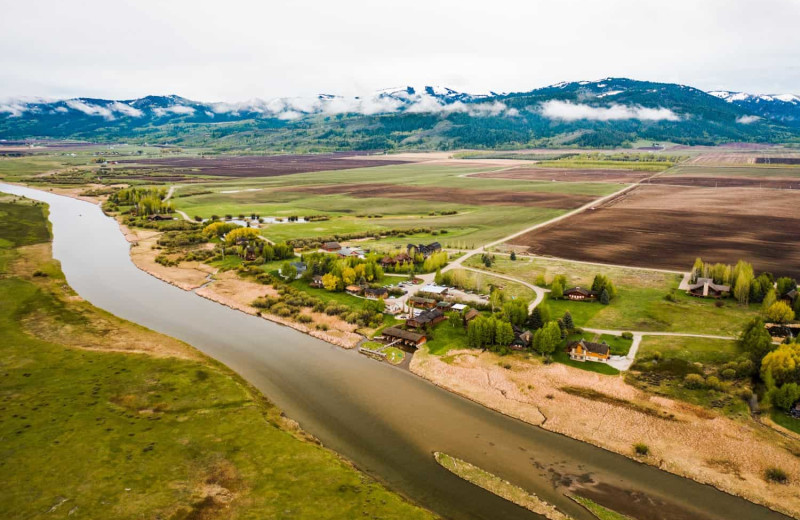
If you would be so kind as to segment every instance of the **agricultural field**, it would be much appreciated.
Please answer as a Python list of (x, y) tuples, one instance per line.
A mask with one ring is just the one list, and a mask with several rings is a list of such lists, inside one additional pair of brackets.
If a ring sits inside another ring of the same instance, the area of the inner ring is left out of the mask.
[(618, 183), (632, 183), (651, 176), (653, 172), (646, 172), (627, 170), (601, 169), (582, 169), (554, 168), (517, 168), (476, 174), (474, 177), (482, 178), (538, 181), (565, 182), (595, 182)]
[[(614, 282), (619, 295), (608, 305), (603, 305), (598, 302), (581, 302), (547, 299), (553, 317), (561, 317), (567, 310), (571, 313), (576, 326), (600, 329), (663, 332), (680, 332), (732, 336), (738, 334), (746, 321), (758, 314), (758, 305), (743, 307), (732, 300), (725, 300), (722, 307), (717, 307), (714, 301), (690, 297), (677, 289), (683, 275), (670, 272), (589, 264), (556, 259), (519, 257), (515, 262), (503, 255), (496, 255), (494, 263), (489, 270), (524, 280), (530, 283), (544, 282), (549, 284), (556, 275), (565, 275), (569, 286), (591, 287), (595, 274), (604, 274)], [(468, 266), (485, 268), (478, 258), (472, 257), (465, 262)], [(668, 293), (673, 295), (667, 300)]]
[(128, 169), (168, 169), (179, 173), (226, 177), (269, 177), (308, 172), (341, 170), (392, 164), (402, 164), (408, 161), (387, 158), (371, 159), (357, 156), (366, 156), (367, 152), (339, 152), (326, 154), (250, 156), (212, 156), (190, 157), (173, 157), (139, 160), (134, 159), (121, 161)]
[(487, 170), (476, 165), (417, 163), (326, 172), (314, 172), (258, 179), (251, 178), (198, 183), (178, 188), (174, 201), (175, 207), (193, 217), (251, 214), (274, 217), (324, 215), (331, 219), (302, 223), (266, 225), (262, 234), (273, 240), (367, 233), (391, 229), (427, 228), (433, 231), (445, 230), (448, 235), (437, 238), (449, 247), (470, 247), (501, 238), (516, 230), (550, 219), (619, 189), (619, 185), (595, 182), (562, 183), (485, 179), (466, 175)]
[(800, 227), (800, 207), (796, 193), (791, 190), (763, 190), (756, 192), (747, 188), (695, 188), (691, 187), (642, 185), (597, 208), (513, 239), (510, 244), (526, 247), (529, 252), (540, 255), (611, 264), (685, 270), (698, 256), (713, 262), (735, 263), (740, 259), (751, 262), (757, 271), (769, 271), (776, 275), (800, 276), (800, 243), (797, 232)]

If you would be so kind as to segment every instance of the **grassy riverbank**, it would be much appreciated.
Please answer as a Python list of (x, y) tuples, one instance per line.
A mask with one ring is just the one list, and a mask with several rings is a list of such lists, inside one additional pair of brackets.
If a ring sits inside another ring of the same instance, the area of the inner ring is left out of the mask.
[(333, 453), (313, 443), (262, 396), (225, 367), (209, 359), (187, 345), (115, 317), (86, 303), (67, 286), (58, 264), (51, 259), (45, 206), (0, 199), (0, 328), (3, 377), (0, 381), (0, 436), (3, 440), (0, 479), (4, 498), (0, 504), (0, 517), (9, 519), (54, 518), (338, 518), (433, 518), (431, 514), (410, 504), (362, 474)]

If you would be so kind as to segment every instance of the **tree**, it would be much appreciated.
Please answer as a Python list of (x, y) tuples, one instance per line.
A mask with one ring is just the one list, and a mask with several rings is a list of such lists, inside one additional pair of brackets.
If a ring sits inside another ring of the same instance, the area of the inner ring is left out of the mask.
[(575, 328), (573, 318), (570, 312), (566, 311), (562, 319), (562, 320), (568, 331), (572, 331)]
[(451, 310), (447, 312), (446, 311), (445, 315), (452, 328), (453, 327), (461, 326), (461, 314), (457, 311)]
[(782, 297), (792, 290), (797, 288), (797, 284), (796, 280), (789, 277), (781, 277), (776, 281), (777, 295)]
[(762, 313), (766, 314), (767, 310), (777, 301), (776, 292), (774, 288), (771, 288), (766, 294), (763, 299), (761, 310), (762, 310)]
[(795, 314), (791, 307), (784, 301), (777, 301), (768, 308), (766, 312), (766, 319), (774, 323), (783, 324), (791, 321), (795, 318)]
[(605, 287), (601, 292), (599, 300), (602, 305), (608, 305), (610, 302), (610, 296), (608, 290)]
[(295, 279), (297, 275), (297, 271), (296, 267), (286, 260), (282, 265), (280, 271), (281, 276), (286, 280), (290, 281)]
[(743, 305), (747, 305), (749, 301), (751, 286), (754, 280), (754, 272), (751, 264), (740, 260), (734, 268), (732, 276), (733, 278), (733, 293), (738, 302)]
[(341, 290), (342, 285), (339, 277), (331, 273), (328, 273), (322, 276), (322, 282), (325, 289), (329, 291), (334, 291)]
[(497, 309), (501, 308), (505, 300), (505, 296), (502, 290), (496, 289), (491, 292), (490, 298), (490, 302), (493, 313)]
[(495, 344), (502, 346), (507, 346), (514, 341), (514, 334), (512, 326), (509, 322), (503, 321), (499, 321), (496, 326), (495, 337)]
[(513, 250), (510, 254), (510, 260), (512, 261), (516, 261), (517, 257), (515, 252)]
[(237, 241), (241, 240), (245, 240), (250, 241), (258, 238), (259, 234), (258, 230), (250, 228), (237, 227), (226, 234), (225, 238), (226, 244), (231, 245), (236, 244)]
[(704, 264), (701, 258), (697, 257), (692, 268), (691, 281), (694, 282), (698, 278), (703, 276), (704, 272)]
[(537, 330), (542, 328), (544, 324), (541, 313), (540, 306), (535, 307), (528, 318), (527, 323), (528, 327), (533, 330)]
[(773, 282), (771, 276), (767, 273), (762, 273), (755, 279), (751, 285), (750, 298), (750, 302), (762, 302), (766, 296), (773, 288)]
[(772, 339), (765, 327), (761, 318), (755, 317), (744, 328), (739, 338), (739, 343), (742, 349), (749, 354), (756, 367), (760, 367), (761, 361), (772, 349)]
[(785, 411), (789, 411), (792, 407), (800, 398), (800, 386), (795, 383), (788, 383), (772, 390), (769, 395), (770, 397), (770, 401), (777, 407)]
[(345, 285), (350, 285), (354, 283), (356, 279), (356, 272), (353, 268), (349, 267), (345, 267), (342, 271), (341, 277), (342, 281)]
[(554, 282), (551, 287), (550, 298), (555, 299), (561, 299), (563, 296), (564, 286), (560, 283)]
[(616, 295), (616, 289), (610, 279), (604, 275), (597, 274), (594, 279), (591, 290), (601, 294), (605, 290), (607, 293), (609, 300), (613, 299)]
[(438, 285), (443, 285), (443, 278), (442, 273), (440, 268), (437, 268), (434, 278), (434, 283)]
[(780, 387), (788, 383), (800, 383), (800, 344), (793, 343), (791, 344), (782, 344), (775, 350), (766, 354), (763, 359), (760, 372), (762, 380), (766, 382), (768, 387)]
[(551, 354), (561, 342), (561, 330), (557, 322), (551, 321), (542, 328), (535, 332), (532, 343), (533, 348), (542, 355)]
[(512, 300), (504, 303), (503, 306), (503, 315), (506, 321), (516, 326), (522, 326), (525, 322), (528, 316), (527, 311), (527, 304), (522, 300)]

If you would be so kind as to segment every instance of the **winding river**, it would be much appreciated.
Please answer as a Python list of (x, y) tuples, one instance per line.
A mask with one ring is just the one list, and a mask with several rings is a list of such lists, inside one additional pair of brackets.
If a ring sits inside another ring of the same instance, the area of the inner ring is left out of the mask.
[(431, 452), (440, 451), (465, 459), (539, 495), (579, 520), (593, 518), (562, 494), (569, 485), (581, 485), (588, 495), (635, 515), (640, 520), (676, 520), (783, 519), (787, 517), (687, 479), (681, 478), (604, 450), (512, 419), (444, 390), (408, 372), (337, 347), (266, 320), (235, 311), (165, 283), (136, 268), (129, 257), (129, 247), (116, 222), (92, 204), (42, 191), (0, 183), (0, 190), (49, 203), (54, 235), (53, 250), (71, 286), (86, 300), (121, 317), (185, 341), (237, 371), (328, 447), (344, 455), (360, 468), (416, 502), (445, 517), (456, 519), (517, 519), (542, 518), (455, 477), (436, 463)]

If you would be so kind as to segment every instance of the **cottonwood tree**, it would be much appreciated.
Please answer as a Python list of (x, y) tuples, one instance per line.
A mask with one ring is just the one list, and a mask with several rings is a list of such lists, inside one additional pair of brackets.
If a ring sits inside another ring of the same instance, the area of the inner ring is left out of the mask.
[(770, 321), (775, 323), (782, 324), (792, 321), (795, 317), (795, 314), (791, 307), (784, 301), (777, 301), (768, 308), (766, 312), (766, 318)]
[(749, 354), (755, 366), (760, 368), (762, 359), (773, 349), (772, 339), (765, 327), (763, 320), (757, 317), (751, 320), (744, 328), (739, 338), (739, 343), (742, 349)]
[(533, 349), (543, 355), (551, 354), (562, 341), (561, 334), (561, 330), (557, 322), (551, 321), (542, 328), (536, 331), (533, 336), (532, 345)]

